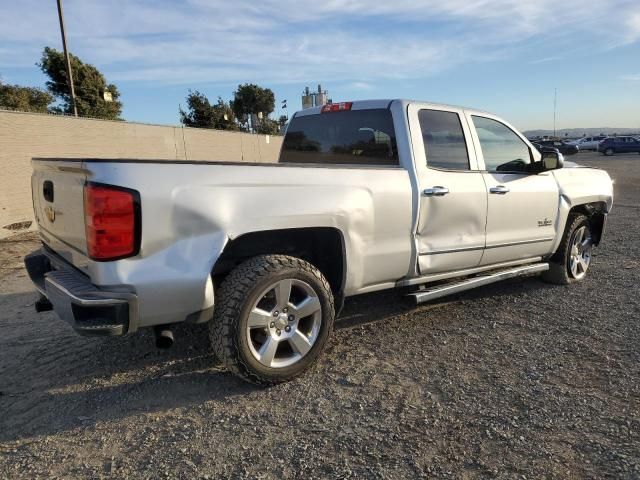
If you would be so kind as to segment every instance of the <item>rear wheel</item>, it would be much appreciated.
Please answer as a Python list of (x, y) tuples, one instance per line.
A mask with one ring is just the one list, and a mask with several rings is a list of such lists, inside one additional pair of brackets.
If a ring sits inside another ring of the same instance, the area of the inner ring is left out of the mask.
[(246, 380), (263, 385), (271, 385), (292, 379), (306, 370), (320, 355), (332, 331), (335, 313), (333, 296), (329, 284), (320, 271), (308, 262), (295, 257), (280, 255), (265, 255), (252, 258), (241, 264), (230, 273), (217, 291), (214, 318), (210, 325), (210, 338), (215, 352), (229, 370)]
[(543, 280), (556, 284), (568, 284), (583, 280), (591, 263), (593, 244), (590, 225), (587, 216), (580, 214), (572, 214), (568, 218), (564, 236), (561, 244), (549, 263), (550, 269), (542, 275)]

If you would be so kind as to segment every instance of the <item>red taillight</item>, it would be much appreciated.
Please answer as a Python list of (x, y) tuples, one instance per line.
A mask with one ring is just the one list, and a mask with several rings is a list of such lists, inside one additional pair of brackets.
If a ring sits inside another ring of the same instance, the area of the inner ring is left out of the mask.
[(128, 257), (138, 253), (140, 220), (139, 209), (139, 197), (136, 191), (116, 187), (87, 183), (84, 188), (84, 206), (87, 249), (88, 256), (95, 260), (113, 260)]
[(338, 103), (335, 103), (323, 105), (321, 109), (321, 113), (337, 112), (342, 111), (347, 111), (351, 110), (353, 102), (342, 102)]

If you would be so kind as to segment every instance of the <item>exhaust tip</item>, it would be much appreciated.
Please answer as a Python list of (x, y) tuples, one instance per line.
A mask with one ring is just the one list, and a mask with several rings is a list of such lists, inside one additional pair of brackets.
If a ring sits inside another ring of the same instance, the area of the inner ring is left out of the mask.
[(173, 331), (169, 328), (162, 327), (154, 329), (156, 342), (156, 347), (160, 349), (167, 349), (171, 347), (174, 343), (174, 338)]

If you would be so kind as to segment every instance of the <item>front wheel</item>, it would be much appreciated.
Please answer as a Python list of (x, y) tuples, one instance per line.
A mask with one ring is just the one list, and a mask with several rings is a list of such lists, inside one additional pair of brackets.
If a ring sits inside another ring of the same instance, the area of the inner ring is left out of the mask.
[(604, 150), (604, 154), (607, 156), (611, 156), (615, 153), (613, 148), (608, 148)]
[(332, 331), (335, 316), (333, 295), (330, 286), (320, 271), (308, 262), (295, 257), (280, 255), (261, 255), (248, 260), (236, 267), (225, 279), (216, 293), (216, 302), (213, 320), (210, 324), (210, 338), (215, 352), (228, 369), (245, 380), (262, 385), (271, 385), (289, 380), (299, 375), (315, 362), (323, 350)]
[(559, 284), (568, 284), (580, 281), (584, 279), (591, 263), (592, 257), (593, 242), (589, 220), (585, 215), (579, 214), (572, 214), (568, 218), (564, 236), (562, 241), (556, 252), (549, 262), (550, 269), (542, 274), (542, 279), (550, 283)]

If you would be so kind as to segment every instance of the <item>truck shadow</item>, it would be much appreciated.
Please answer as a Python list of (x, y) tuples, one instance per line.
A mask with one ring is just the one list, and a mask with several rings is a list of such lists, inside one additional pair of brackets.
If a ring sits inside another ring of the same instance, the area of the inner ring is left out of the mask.
[[(0, 442), (7, 442), (53, 434), (132, 416), (161, 415), (173, 409), (213, 402), (220, 403), (239, 395), (259, 409), (265, 395), (262, 388), (245, 383), (226, 371), (209, 349), (207, 325), (183, 325), (176, 328), (176, 344), (170, 350), (160, 351), (155, 348), (152, 332), (144, 331), (128, 337), (97, 339), (79, 337), (51, 313), (39, 315), (22, 311), (19, 318), (4, 318), (0, 323), (0, 412)], [(533, 289), (560, 288), (547, 285), (536, 279), (520, 279), (487, 286), (417, 307), (397, 292), (391, 291), (362, 295), (348, 300), (335, 328), (341, 330), (377, 322), (418, 309), (425, 309), (425, 319), (428, 310), (459, 302), (464, 310), (464, 303), (487, 296), (497, 297), (520, 294)], [(23, 308), (35, 299), (33, 294), (0, 295), (0, 305), (12, 304)], [(274, 389), (296, 390), (295, 381)], [(7, 336), (1, 333), (15, 327), (23, 331)]]
[(513, 279), (488, 285), (445, 297), (419, 305), (416, 305), (412, 297), (408, 297), (409, 290), (387, 290), (358, 296), (347, 299), (343, 310), (336, 323), (336, 329), (346, 329), (381, 321), (393, 316), (416, 311), (418, 309), (423, 310), (427, 316), (429, 311), (446, 305), (459, 304), (464, 308), (464, 303), (487, 297), (497, 298), (518, 295), (535, 290), (541, 290), (563, 288), (558, 286), (545, 283), (536, 277), (526, 277), (528, 278)]

